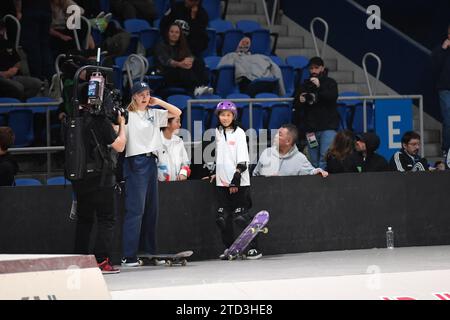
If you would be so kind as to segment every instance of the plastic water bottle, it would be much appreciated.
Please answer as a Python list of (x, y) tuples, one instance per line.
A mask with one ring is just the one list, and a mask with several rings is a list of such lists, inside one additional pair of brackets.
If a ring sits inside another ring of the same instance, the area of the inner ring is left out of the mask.
[(394, 230), (393, 232), (392, 227), (388, 227), (388, 231), (386, 233), (387, 248), (390, 249), (394, 249)]

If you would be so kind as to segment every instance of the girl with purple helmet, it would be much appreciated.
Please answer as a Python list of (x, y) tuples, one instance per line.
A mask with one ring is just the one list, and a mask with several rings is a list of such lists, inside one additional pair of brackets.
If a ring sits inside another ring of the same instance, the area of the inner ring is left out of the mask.
[[(236, 238), (243, 230), (253, 218), (248, 211), (252, 205), (250, 194), (250, 177), (248, 167), (250, 161), (249, 156), (246, 135), (243, 129), (238, 126), (237, 121), (238, 115), (236, 105), (230, 101), (223, 101), (218, 104), (216, 108), (215, 113), (218, 118), (218, 126), (216, 130), (215, 140), (216, 144), (216, 158), (215, 175), (211, 176), (211, 182), (215, 179), (216, 183), (219, 207), (217, 213), (216, 222), (221, 232), (222, 240), (225, 248), (229, 248)], [(259, 259), (262, 255), (256, 250), (256, 240), (249, 245), (247, 256), (248, 259)], [(223, 259), (226, 257), (222, 254), (219, 258)]]

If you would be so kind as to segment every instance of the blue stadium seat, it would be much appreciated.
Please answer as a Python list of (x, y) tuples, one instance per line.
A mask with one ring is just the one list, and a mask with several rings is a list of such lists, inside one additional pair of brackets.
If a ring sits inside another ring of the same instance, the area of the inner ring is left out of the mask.
[[(264, 111), (263, 107), (259, 104), (254, 104), (252, 105), (253, 113), (253, 129), (255, 129), (258, 134), (260, 129), (263, 129), (264, 125)], [(249, 107), (244, 107), (242, 113), (241, 121), (243, 126), (244, 130), (246, 130), (250, 128), (250, 111)]]
[(244, 34), (249, 35), (254, 31), (262, 28), (260, 24), (258, 22), (251, 20), (241, 20), (236, 22), (236, 29), (237, 29), (241, 30)]
[(222, 48), (222, 55), (224, 55), (231, 52), (235, 52), (239, 43), (244, 36), (244, 33), (240, 30), (233, 29), (225, 32), (224, 35), (223, 43)]
[(58, 106), (55, 106), (45, 107), (47, 102), (56, 102), (56, 100), (52, 98), (48, 97), (35, 97), (27, 99), (26, 103), (42, 103), (43, 106), (41, 107), (31, 107), (30, 109), (35, 113), (46, 113), (47, 108), (51, 111), (56, 111), (58, 108)]
[(42, 184), (39, 180), (30, 178), (17, 178), (19, 179), (15, 179), (15, 186), (42, 186)]
[(32, 110), (22, 109), (12, 110), (9, 113), (8, 122), (8, 126), (11, 127), (15, 134), (15, 140), (14, 147), (25, 147), (29, 146), (34, 142), (34, 138), (33, 114)]
[(240, 109), (246, 107), (250, 103), (246, 102), (234, 102), (233, 99), (249, 99), (251, 98), (249, 95), (241, 93), (233, 93), (228, 95), (227, 95), (226, 99), (231, 101), (235, 103), (236, 107)]
[[(210, 128), (211, 126), (211, 121), (214, 121), (215, 116), (214, 115), (214, 110), (216, 109), (217, 103), (203, 103), (199, 104), (200, 105), (204, 108), (204, 128)], [(217, 95), (211, 94), (207, 94), (203, 95), (194, 97), (194, 99), (221, 99), (221, 97)], [(215, 122), (215, 127), (217, 124), (217, 122)]]
[(126, 31), (132, 34), (139, 34), (141, 31), (151, 29), (151, 27), (147, 20), (140, 19), (128, 19), (124, 21), (125, 32)]
[(215, 89), (215, 93), (221, 97), (225, 97), (230, 94), (238, 92), (237, 87), (235, 83), (235, 70), (234, 66), (230, 65), (225, 65), (218, 68), (217, 79)]
[(210, 70), (217, 70), (217, 66), (219, 63), (221, 59), (221, 57), (217, 56), (206, 56), (208, 57), (204, 57), (205, 66)]
[(212, 21), (210, 20), (220, 19), (221, 17), (221, 0), (207, 0), (202, 2), (202, 7), (207, 11), (209, 20)]
[(218, 34), (221, 33), (223, 34), (224, 33), (229, 30), (233, 30), (234, 28), (233, 23), (227, 20), (218, 19), (212, 20), (210, 18), (209, 25), (208, 23), (209, 28), (215, 29)]
[(289, 56), (287, 57), (286, 58), (286, 64), (291, 66), (293, 67), (296, 74), (295, 80), (295, 84), (297, 85), (304, 82), (309, 76), (309, 71), (307, 67), (309, 63), (309, 59), (307, 57), (303, 56)]
[[(362, 100), (338, 100), (338, 110), (340, 117), (340, 129), (352, 129), (353, 125), (352, 123), (355, 113), (357, 106), (362, 105)], [(348, 91), (350, 92), (344, 92), (340, 93), (340, 97), (357, 97), (362, 95), (358, 92), (354, 92)]]
[[(20, 103), (21, 101), (17, 99), (13, 98), (4, 97), (0, 97), (0, 104), (13, 103)], [(18, 107), (7, 106), (1, 107), (0, 105), (0, 114), (5, 114), (9, 112), (9, 111), (17, 108)]]
[(206, 50), (202, 52), (202, 56), (204, 57), (211, 56), (215, 56), (217, 53), (217, 33), (215, 29), (208, 28), (207, 30), (208, 36), (208, 46)]
[(274, 63), (275, 63), (279, 66), (281, 67), (282, 66), (286, 65), (286, 64), (282, 58), (278, 56), (274, 55), (270, 55), (270, 57)]
[(288, 65), (281, 65), (280, 67), (283, 77), (284, 84), (286, 93), (285, 97), (292, 97), (295, 91), (295, 73), (293, 67)]
[(258, 30), (254, 30), (251, 34), (251, 46), (250, 50), (253, 54), (257, 54), (270, 55), (272, 50), (271, 47), (271, 38), (270, 31), (266, 29), (256, 29)]
[(287, 103), (276, 103), (271, 106), (270, 111), (269, 121), (267, 127), (270, 130), (275, 129), (273, 130), (279, 129), (282, 125), (290, 123), (292, 123), (292, 107)]
[(47, 179), (47, 185), (71, 185), (71, 182), (68, 180), (63, 176), (56, 176), (58, 177), (54, 177)]
[(184, 113), (187, 107), (187, 101), (191, 99), (192, 99), (192, 97), (188, 95), (180, 94), (174, 94), (176, 95), (172, 95), (167, 98), (167, 102), (174, 105), (180, 109), (181, 109)]
[(140, 31), (139, 35), (139, 39), (143, 46), (146, 50), (147, 54), (151, 52), (154, 49), (160, 38), (160, 33), (159, 29), (155, 28), (151, 28), (149, 29), (145, 29)]
[[(278, 102), (271, 101), (267, 101), (269, 102), (261, 102), (257, 103), (260, 104), (263, 108), (263, 123), (265, 128), (267, 128), (269, 121), (272, 106)], [(276, 98), (281, 98), (276, 94), (274, 93), (264, 92), (255, 95), (255, 98), (259, 99)]]
[(160, 20), (164, 15), (165, 13), (169, 8), (170, 6), (170, 1), (168, 0), (153, 0), (154, 5), (157, 12), (157, 15)]
[(113, 77), (114, 83), (116, 88), (123, 89), (123, 67), (128, 56), (119, 56), (114, 59), (113, 72), (114, 72)]

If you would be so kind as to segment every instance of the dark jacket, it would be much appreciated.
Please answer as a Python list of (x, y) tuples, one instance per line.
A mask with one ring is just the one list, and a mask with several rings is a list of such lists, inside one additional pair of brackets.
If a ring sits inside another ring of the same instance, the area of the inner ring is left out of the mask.
[(361, 139), (366, 145), (366, 150), (367, 154), (365, 158), (361, 152), (355, 152), (352, 156), (353, 161), (360, 170), (362, 172), (381, 172), (390, 171), (388, 162), (386, 160), (383, 156), (377, 154), (376, 151), (380, 144), (380, 140), (378, 136), (374, 133), (364, 133)]
[(310, 105), (307, 103), (300, 103), (299, 99), (300, 95), (306, 91), (304, 83), (297, 90), (295, 94), (294, 107), (300, 115), (299, 119), (300, 123), (298, 124), (305, 128), (306, 132), (316, 132), (328, 130), (337, 130), (339, 126), (339, 115), (337, 109), (338, 88), (337, 83), (335, 80), (326, 76), (319, 77), (320, 83), (320, 87), (318, 91), (317, 103)]
[(4, 155), (0, 155), (0, 186), (12, 186), (14, 182), (14, 177), (17, 173), (19, 168), (17, 163), (8, 153)]
[(404, 149), (402, 149), (395, 153), (392, 157), (390, 161), (390, 169), (393, 171), (398, 171), (402, 172), (413, 171), (413, 172), (420, 171), (429, 171), (429, 165), (426, 159), (419, 156), (412, 156), (407, 153)]
[(436, 86), (438, 90), (450, 90), (450, 47), (445, 50), (440, 46), (434, 50), (432, 54), (433, 70), (436, 82)]
[(164, 41), (160, 41), (155, 48), (155, 64), (158, 69), (162, 71), (166, 70), (168, 68), (174, 68), (170, 65), (171, 60), (177, 61), (181, 61), (180, 56), (180, 50), (179, 45), (172, 46)]
[(189, 34), (187, 37), (187, 42), (192, 53), (196, 56), (200, 56), (203, 51), (208, 47), (208, 35), (206, 30), (208, 25), (209, 19), (206, 10), (201, 6), (200, 6), (195, 20), (191, 18), (191, 10), (185, 6), (184, 1), (175, 3), (170, 9), (170, 13), (164, 17), (161, 21), (160, 27), (162, 36), (166, 34), (171, 24), (178, 20), (184, 20), (189, 26)]
[(346, 158), (342, 160), (338, 160), (335, 156), (331, 155), (330, 154), (327, 158), (327, 163), (326, 172), (327, 170), (330, 174), (347, 173), (354, 173), (358, 172), (357, 165), (353, 156), (354, 155), (351, 155)]

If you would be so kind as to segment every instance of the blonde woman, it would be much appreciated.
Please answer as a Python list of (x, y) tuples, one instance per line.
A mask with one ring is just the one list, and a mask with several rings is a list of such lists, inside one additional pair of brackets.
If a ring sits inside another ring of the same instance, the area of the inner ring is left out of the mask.
[[(127, 141), (124, 165), (125, 191), (125, 213), (123, 231), (123, 252), (122, 267), (136, 267), (142, 264), (137, 257), (140, 242), (145, 253), (156, 254), (156, 229), (158, 213), (158, 192), (157, 185), (158, 181), (157, 162), (156, 154), (162, 147), (160, 128), (167, 126), (169, 113), (178, 117), (181, 115), (181, 110), (174, 106), (150, 95), (150, 88), (145, 82), (139, 82), (132, 87), (132, 101), (128, 107), (129, 113), (129, 120), (126, 131)], [(167, 110), (151, 108), (157, 105)]]

